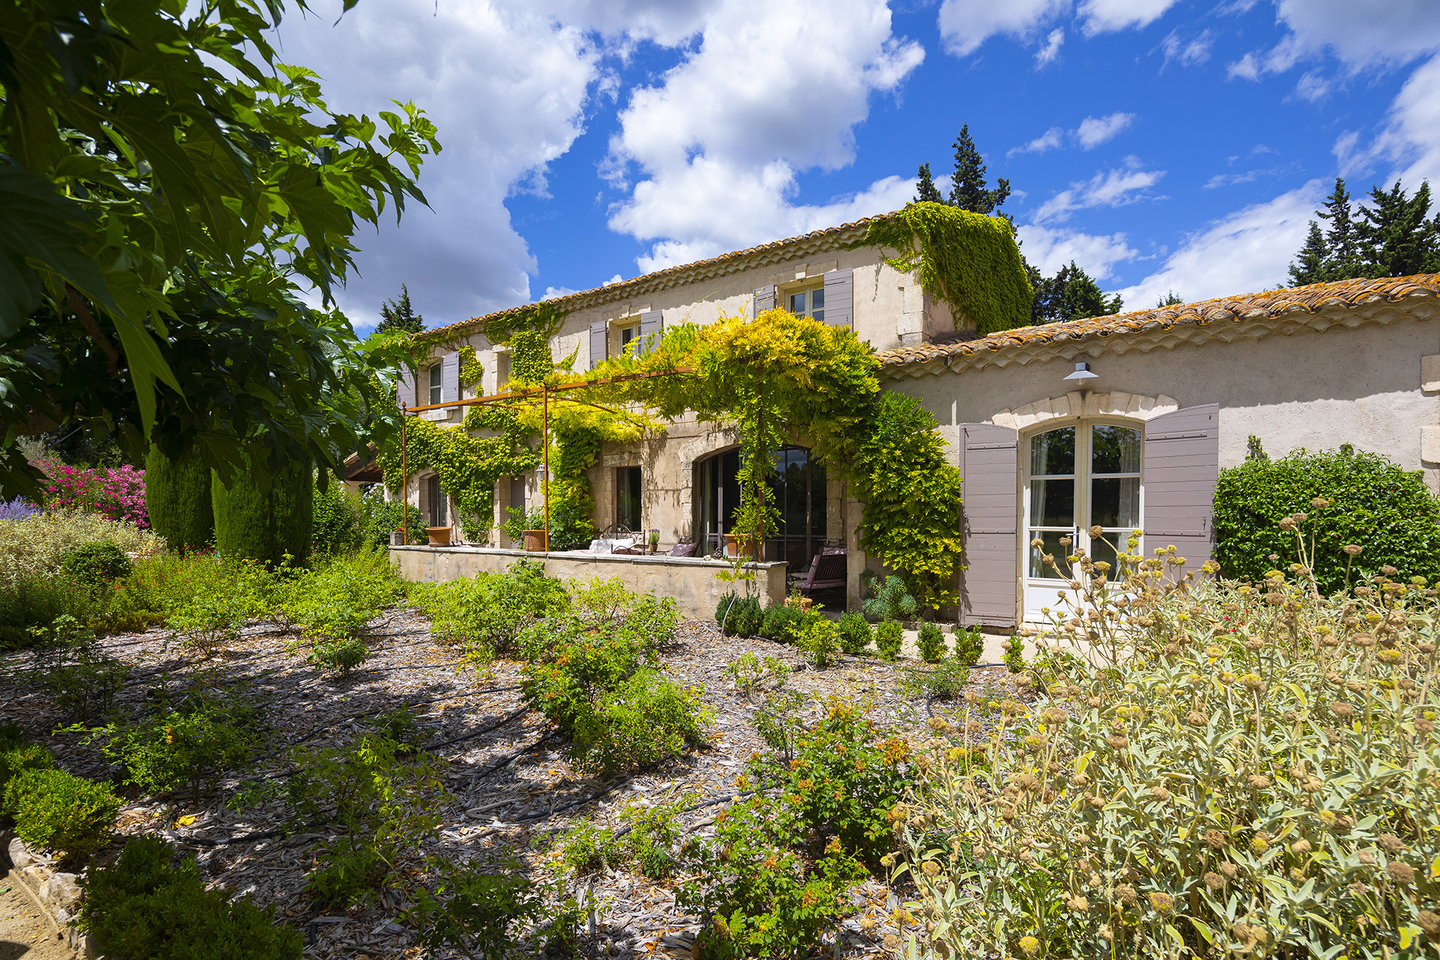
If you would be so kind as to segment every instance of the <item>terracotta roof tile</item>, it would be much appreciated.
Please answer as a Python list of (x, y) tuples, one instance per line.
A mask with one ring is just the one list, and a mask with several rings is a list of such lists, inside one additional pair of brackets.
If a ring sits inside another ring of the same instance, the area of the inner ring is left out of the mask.
[(1396, 302), (1412, 298), (1440, 299), (1440, 273), (1395, 278), (1359, 279), (1322, 283), (1106, 316), (1006, 330), (983, 337), (950, 343), (922, 343), (877, 353), (882, 367), (900, 367), (981, 355), (1061, 341), (1077, 341), (1118, 336), (1136, 332), (1280, 318), (1293, 315), (1299, 321), (1330, 307), (1353, 307), (1381, 301)]
[[(892, 216), (886, 213), (788, 238), (765, 243), (686, 264), (674, 266), (640, 276), (553, 298), (546, 302), (571, 310), (664, 289), (695, 280), (712, 278), (780, 259), (776, 254), (790, 252), (793, 247), (797, 255), (809, 248), (821, 249), (834, 248), (842, 242), (857, 239), (867, 225)], [(527, 304), (423, 331), (415, 336), (420, 339), (443, 339), (477, 329), (490, 321), (514, 314), (533, 305)]]

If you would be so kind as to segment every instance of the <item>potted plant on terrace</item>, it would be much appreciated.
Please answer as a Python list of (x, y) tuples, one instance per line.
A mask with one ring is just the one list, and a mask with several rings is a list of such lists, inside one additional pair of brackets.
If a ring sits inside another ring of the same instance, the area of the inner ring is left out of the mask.
[(660, 533), (658, 529), (650, 529), (648, 535), (649, 552), (653, 554), (657, 552), (660, 538)]

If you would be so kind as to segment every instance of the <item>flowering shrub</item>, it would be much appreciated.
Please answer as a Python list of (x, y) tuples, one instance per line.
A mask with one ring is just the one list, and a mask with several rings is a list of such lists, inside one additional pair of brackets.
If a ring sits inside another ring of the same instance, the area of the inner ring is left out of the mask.
[(40, 512), (38, 507), (22, 498), (17, 498), (7, 502), (0, 500), (0, 520), (26, 520)]
[[(1116, 570), (1078, 554), (1071, 559), (1077, 613), (1056, 623), (1074, 631), (1086, 656), (1045, 656), (1034, 669), (1045, 694), (1034, 706), (1003, 702), (979, 763), (962, 744), (941, 752), (917, 795), (917, 809), (904, 828), (915, 880), (933, 926), (930, 950), (941, 956), (1094, 957), (1415, 957), (1431, 954), (1440, 940), (1440, 743), (1435, 731), (1440, 699), (1435, 681), (1440, 611), (1423, 581), (1396, 582), (1386, 569), (1351, 592), (1325, 598), (1305, 565), (1291, 579), (1271, 570), (1259, 585), (1175, 583), (1173, 554), (1149, 560), (1122, 551)], [(981, 705), (971, 692), (968, 713)]]
[(47, 509), (76, 510), (97, 513), (111, 520), (133, 524), (142, 529), (149, 529), (150, 525), (145, 498), (144, 471), (128, 465), (117, 468), (81, 468), (55, 461), (44, 461), (41, 465), (47, 477), (44, 500)]

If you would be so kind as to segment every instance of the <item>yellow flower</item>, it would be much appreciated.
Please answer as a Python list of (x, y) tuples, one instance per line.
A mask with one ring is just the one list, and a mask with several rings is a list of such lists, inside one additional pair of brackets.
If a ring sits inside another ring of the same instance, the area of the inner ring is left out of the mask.
[(1040, 941), (1034, 936), (1028, 935), (1021, 938), (1019, 942), (1020, 949), (1028, 956), (1032, 956), (1037, 953), (1040, 947)]

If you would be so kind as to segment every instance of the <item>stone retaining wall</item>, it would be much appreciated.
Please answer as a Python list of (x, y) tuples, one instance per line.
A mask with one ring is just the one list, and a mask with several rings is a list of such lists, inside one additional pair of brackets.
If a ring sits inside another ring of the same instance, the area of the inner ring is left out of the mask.
[(53, 858), (31, 848), (17, 837), (0, 834), (0, 849), (4, 850), (9, 867), (8, 880), (18, 886), (47, 918), (68, 946), (84, 957), (95, 957), (89, 936), (78, 931), (73, 925), (80, 895), (79, 876), (58, 870)]

